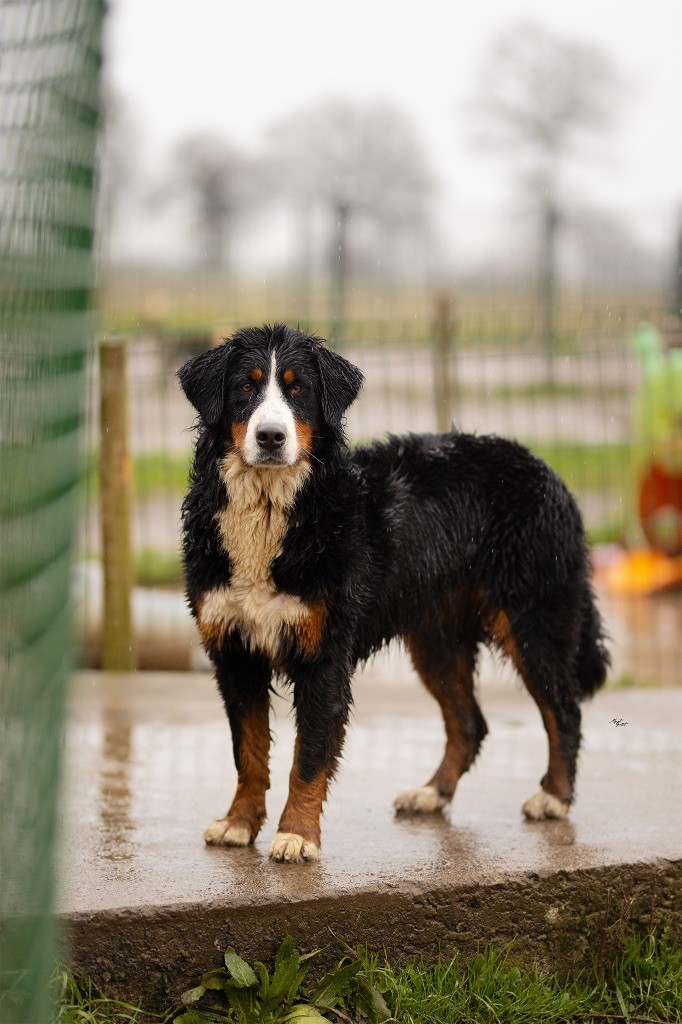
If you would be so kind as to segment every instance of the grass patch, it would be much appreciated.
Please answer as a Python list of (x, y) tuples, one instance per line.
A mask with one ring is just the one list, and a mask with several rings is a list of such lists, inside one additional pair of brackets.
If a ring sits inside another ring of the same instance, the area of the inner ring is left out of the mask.
[(613, 520), (607, 520), (587, 529), (588, 542), (591, 547), (604, 544), (625, 544), (627, 540), (627, 527), (625, 515), (621, 519)]
[[(634, 496), (635, 468), (638, 464), (639, 448), (633, 444), (608, 445), (556, 444), (532, 445), (533, 451), (550, 465), (577, 496), (606, 492)], [(133, 480), (134, 500), (141, 501), (164, 497), (179, 504), (187, 490), (191, 456), (156, 453), (137, 455), (133, 461)], [(176, 584), (182, 576), (179, 555), (149, 548), (136, 554), (136, 579), (140, 586), (164, 586)], [(624, 542), (628, 529), (627, 517), (632, 512), (633, 499), (623, 502), (623, 516), (591, 525), (588, 530), (590, 544)], [(97, 500), (98, 486), (96, 463), (91, 462), (91, 469), (83, 476), (82, 485), (84, 497), (89, 503)]]
[(109, 999), (98, 991), (89, 981), (78, 981), (64, 970), (59, 970), (53, 981), (53, 985), (55, 1009), (52, 1024), (149, 1024), (170, 1021), (175, 1013), (171, 1010), (161, 1015), (146, 1012), (140, 1008), (121, 1001)]
[[(642, 463), (642, 449), (634, 444), (598, 445), (553, 443), (530, 445), (534, 453), (547, 462), (577, 496), (608, 492), (625, 496), (622, 516), (591, 525), (588, 531), (590, 543), (623, 542), (628, 530), (628, 516), (632, 514), (636, 482), (636, 467)], [(157, 452), (137, 455), (133, 461), (133, 490), (135, 502), (164, 497), (177, 502), (178, 506), (187, 490), (192, 455), (176, 455)], [(176, 556), (160, 553), (142, 552), (138, 559), (137, 579), (142, 586), (167, 585), (177, 582), (181, 574)], [(82, 479), (82, 492), (87, 503), (96, 502), (98, 495), (97, 461), (93, 459)]]
[(569, 398), (598, 400), (613, 399), (626, 399), (631, 393), (625, 386), (609, 384), (591, 384), (544, 381), (522, 385), (474, 388), (473, 387), (457, 389), (456, 395), (480, 400), (484, 398), (488, 400), (528, 400), (548, 398)]
[(637, 450), (635, 444), (601, 445), (573, 444), (553, 444), (531, 444), (533, 452), (547, 462), (564, 481), (570, 489), (577, 492), (584, 491), (619, 490), (633, 486)]
[[(184, 495), (188, 488), (192, 454), (182, 455), (173, 455), (162, 452), (137, 455), (133, 458), (133, 495), (135, 500), (141, 500), (161, 495), (171, 495), (175, 498)], [(87, 461), (80, 478), (81, 489), (85, 500), (92, 502), (97, 500), (99, 495), (99, 471), (97, 453), (93, 452)]]
[(551, 1023), (593, 1024), (610, 1021), (678, 1021), (682, 1012), (682, 953), (668, 939), (630, 938), (621, 958), (609, 976), (584, 977), (566, 983), (551, 975), (527, 971), (514, 965), (510, 957), (490, 948), (465, 963), (457, 958), (434, 965), (416, 964), (398, 971), (387, 966), (376, 969), (375, 980), (385, 991), (395, 1021), (405, 1024), (454, 1024), (457, 1020), (474, 1024), (522, 1024)]
[(459, 954), (450, 960), (422, 961), (398, 968), (361, 950), (343, 958), (337, 966), (322, 976), (314, 973), (315, 952), (302, 955), (285, 938), (270, 971), (263, 963), (248, 964), (231, 949), (225, 955), (225, 967), (210, 970), (183, 997), (183, 1004), (157, 1016), (98, 995), (89, 985), (80, 985), (63, 972), (57, 979), (58, 1006), (52, 1024), (146, 1024), (175, 1021), (179, 1024), (293, 1024), (297, 1022), (347, 1024), (358, 1022), (408, 1024), (606, 1024), (662, 1024), (682, 1020), (682, 949), (665, 935), (648, 935), (626, 939), (621, 956), (609, 970), (564, 981), (553, 975), (518, 967), (514, 961), (513, 950), (501, 951), (489, 946), (468, 960)]
[(145, 498), (159, 492), (170, 491), (183, 493), (188, 489), (189, 474), (191, 459), (191, 455), (169, 455), (162, 452), (135, 456), (133, 463), (133, 485), (135, 498)]
[[(533, 383), (488, 386), (484, 384), (476, 385), (453, 383), (453, 395), (455, 404), (461, 401), (475, 401), (481, 404), (494, 401), (500, 401), (510, 404), (514, 401), (531, 401), (541, 399), (573, 398), (591, 402), (609, 399), (628, 399), (631, 393), (627, 387), (615, 384), (584, 383), (565, 383), (546, 380)], [(415, 383), (411, 386), (391, 385), (391, 397), (421, 405), (432, 403), (432, 391)]]
[(624, 672), (614, 678), (609, 678), (606, 686), (610, 689), (634, 689), (651, 688), (653, 684), (650, 679), (644, 678), (632, 674), (627, 672)]
[[(578, 491), (616, 489), (620, 486), (631, 483), (638, 453), (637, 446), (633, 444), (601, 445), (551, 443), (531, 445), (533, 451), (544, 460), (559, 474), (569, 487)], [(164, 490), (182, 493), (187, 489), (190, 463), (190, 456), (167, 455), (162, 452), (135, 456), (133, 467), (133, 479), (136, 498), (145, 498)]]
[(145, 548), (136, 552), (134, 567), (136, 585), (143, 587), (169, 587), (182, 584), (183, 576), (182, 560), (179, 551), (150, 548)]

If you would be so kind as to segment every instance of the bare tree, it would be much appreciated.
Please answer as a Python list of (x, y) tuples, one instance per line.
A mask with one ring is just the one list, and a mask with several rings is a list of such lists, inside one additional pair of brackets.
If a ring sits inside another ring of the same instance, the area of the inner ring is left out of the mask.
[(665, 276), (665, 268), (663, 254), (639, 241), (626, 222), (612, 213), (585, 203), (572, 204), (571, 211), (562, 218), (562, 225), (571, 250), (577, 259), (582, 288), (599, 290), (621, 288), (660, 289)]
[(359, 218), (367, 218), (381, 226), (386, 234), (426, 224), (428, 197), (433, 185), (420, 143), (408, 118), (402, 111), (387, 103), (359, 104), (337, 99), (324, 101), (286, 117), (271, 128), (269, 141), (272, 165), (278, 168), (281, 188), (297, 202), (302, 213), (302, 237), (304, 245), (309, 245), (305, 223), (313, 204), (322, 203), (331, 215), (330, 271), (332, 302), (332, 333), (338, 337), (344, 323), (348, 272), (348, 239), (352, 224)]
[(473, 109), (476, 139), (482, 145), (502, 152), (505, 158), (516, 164), (524, 184), (536, 200), (541, 222), (539, 297), (543, 319), (542, 332), (550, 359), (555, 345), (555, 313), (557, 282), (556, 251), (561, 218), (561, 176), (567, 161), (584, 153), (589, 140), (610, 127), (623, 83), (608, 55), (599, 47), (554, 35), (535, 23), (521, 23), (510, 28), (494, 42), (481, 68)]
[(203, 266), (208, 273), (216, 273), (229, 265), (230, 232), (235, 229), (239, 217), (255, 203), (262, 193), (262, 168), (258, 161), (242, 153), (223, 139), (209, 133), (187, 136), (176, 145), (171, 157), (172, 168), (168, 180), (157, 195), (156, 201), (164, 203), (177, 198), (188, 198), (191, 204), (198, 233)]
[(682, 204), (678, 209), (677, 214), (676, 241), (674, 259), (674, 267), (672, 287), (672, 312), (682, 320)]
[(105, 265), (111, 257), (112, 241), (121, 221), (125, 219), (127, 207), (140, 183), (137, 174), (138, 162), (135, 158), (140, 140), (138, 129), (129, 103), (120, 93), (110, 88), (105, 88), (102, 95), (101, 108), (102, 125), (99, 136), (97, 158), (98, 174), (97, 231), (99, 258)]

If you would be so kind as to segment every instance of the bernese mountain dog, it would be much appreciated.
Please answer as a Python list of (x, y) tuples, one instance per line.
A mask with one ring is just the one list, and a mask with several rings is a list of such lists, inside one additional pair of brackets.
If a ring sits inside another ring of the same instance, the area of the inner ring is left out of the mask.
[(343, 434), (344, 414), (362, 388), (361, 370), (316, 338), (284, 325), (239, 330), (230, 340), (186, 362), (179, 371), (180, 384), (199, 417), (190, 487), (182, 508), (184, 566), (188, 601), (212, 664), (229, 720), (238, 778), (235, 796), (225, 816), (207, 827), (205, 842), (238, 847), (253, 843), (265, 820), (269, 770), (269, 698), (273, 676), (292, 685), (297, 733), (287, 801), (269, 852), (274, 861), (309, 862), (319, 859), (321, 811), (340, 756), (352, 701), (351, 680), (355, 667), (394, 638), (402, 638), (421, 681), (439, 703), (447, 736), (443, 758), (430, 781), (395, 798), (397, 812), (438, 812), (452, 800), (459, 778), (472, 764), (488, 729), (473, 690), (479, 645), (494, 644), (509, 656), (538, 706), (548, 736), (549, 764), (538, 791), (521, 808), (529, 819), (563, 818), (573, 799), (580, 730), (579, 702), (603, 684), (609, 660), (592, 588), (583, 526), (576, 502), (552, 470), (518, 443), (498, 437), (457, 433), (391, 436), (388, 440), (350, 449)]

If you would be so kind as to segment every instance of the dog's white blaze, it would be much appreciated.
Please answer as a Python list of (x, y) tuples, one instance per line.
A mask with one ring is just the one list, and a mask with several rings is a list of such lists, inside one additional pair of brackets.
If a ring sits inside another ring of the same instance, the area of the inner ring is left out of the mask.
[(205, 595), (199, 611), (200, 626), (217, 627), (223, 632), (237, 629), (249, 648), (262, 650), (273, 658), (277, 655), (282, 628), (302, 621), (310, 615), (309, 607), (297, 596), (277, 591), (271, 576), (271, 563), (279, 555), (288, 524), (289, 513), (297, 493), (310, 472), (310, 464), (305, 461), (290, 469), (245, 466), (233, 452), (221, 461), (221, 474), (228, 493), (229, 503), (217, 516), (223, 546), (230, 559), (232, 570), (230, 585), (214, 588)]
[(287, 403), (277, 380), (277, 364), (276, 355), (274, 351), (272, 355), (269, 380), (262, 399), (249, 420), (244, 443), (244, 453), (247, 463), (253, 465), (257, 464), (261, 453), (256, 437), (257, 432), (261, 427), (270, 426), (280, 428), (286, 437), (282, 452), (285, 464), (291, 466), (295, 464), (299, 454), (297, 437), (294, 417), (291, 409)]

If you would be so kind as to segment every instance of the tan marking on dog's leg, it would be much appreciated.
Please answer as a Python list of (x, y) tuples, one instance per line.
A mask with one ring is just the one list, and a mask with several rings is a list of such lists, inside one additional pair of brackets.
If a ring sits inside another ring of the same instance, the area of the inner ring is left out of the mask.
[(211, 606), (211, 596), (210, 592), (200, 599), (197, 605), (197, 622), (204, 649), (208, 652), (219, 648), (223, 640), (225, 632), (225, 623), (219, 619), (212, 616), (206, 612), (207, 606)]
[(459, 779), (472, 763), (485, 730), (485, 725), (474, 697), (473, 682), (476, 642), (458, 642), (452, 637), (477, 636), (472, 619), (472, 602), (455, 594), (450, 602), (445, 603), (437, 620), (428, 619), (404, 638), (415, 669), (424, 685), (437, 701), (442, 713), (446, 736), (446, 746), (441, 764), (426, 785), (399, 794), (394, 801), (395, 811), (409, 813), (432, 813), (440, 811), (451, 801)]
[(291, 622), (291, 628), (300, 651), (310, 657), (317, 651), (322, 641), (326, 617), (326, 609), (323, 602), (306, 606), (306, 614), (299, 617)]
[(573, 788), (565, 754), (561, 744), (561, 735), (555, 712), (546, 696), (530, 677), (511, 630), (511, 626), (508, 616), (502, 611), (497, 613), (491, 625), (495, 639), (512, 660), (516, 669), (539, 708), (548, 740), (549, 758), (547, 771), (541, 781), (542, 790), (527, 800), (521, 810), (527, 818), (535, 819), (564, 817), (568, 813), (573, 795)]
[(320, 771), (309, 784), (301, 777), (298, 766), (299, 758), (299, 742), (298, 737), (295, 745), (293, 766), (290, 774), (288, 799), (280, 820), (277, 833), (270, 848), (270, 856), (273, 860), (299, 862), (318, 859), (320, 843), (320, 817), (327, 790), (328, 780), (326, 771)]
[(255, 840), (266, 818), (265, 795), (269, 785), (269, 706), (265, 701), (250, 710), (241, 722), (241, 739), (238, 756), (238, 785), (233, 801), (225, 818), (212, 822), (204, 832), (205, 843), (211, 845), (246, 846)]
[[(541, 781), (542, 790), (556, 802), (569, 807), (573, 796), (573, 788), (570, 780), (565, 757), (561, 747), (561, 737), (554, 711), (546, 700), (542, 696), (531, 690), (532, 695), (538, 705), (548, 739), (549, 753), (548, 769)], [(557, 816), (548, 814), (545, 816)]]

